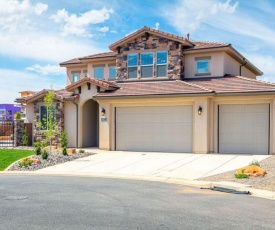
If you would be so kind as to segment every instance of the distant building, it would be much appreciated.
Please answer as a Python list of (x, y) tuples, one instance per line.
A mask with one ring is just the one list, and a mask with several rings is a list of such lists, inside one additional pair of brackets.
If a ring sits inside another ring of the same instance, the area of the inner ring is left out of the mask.
[(0, 121), (13, 121), (14, 119), (14, 114), (17, 112), (21, 112), (21, 107), (20, 105), (12, 104), (0, 104)]

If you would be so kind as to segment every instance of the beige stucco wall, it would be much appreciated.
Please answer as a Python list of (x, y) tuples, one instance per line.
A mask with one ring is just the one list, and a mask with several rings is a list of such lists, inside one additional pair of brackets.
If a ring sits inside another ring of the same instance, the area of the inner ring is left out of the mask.
[(64, 105), (64, 128), (67, 133), (68, 141), (68, 147), (75, 147), (76, 145), (76, 120), (77, 122), (76, 115), (76, 105), (71, 102), (65, 102)]
[[(185, 54), (185, 78), (191, 78), (204, 77), (208, 77), (223, 76), (224, 74), (224, 56), (223, 52), (208, 52), (210, 53), (205, 53)], [(195, 76), (195, 75), (197, 72), (197, 63), (195, 59), (197, 57), (209, 57), (207, 56), (211, 56), (211, 58), (209, 61), (209, 68), (211, 75), (201, 76)]]
[(88, 67), (87, 69), (87, 65), (83, 65), (81, 66), (67, 67), (67, 85), (71, 85), (69, 84), (73, 83), (73, 79), (72, 78), (74, 70), (76, 72), (78, 72), (79, 70), (80, 74), (80, 79), (84, 78), (84, 72), (87, 71)]
[(28, 123), (33, 123), (34, 117), (35, 119), (34, 109), (34, 105), (31, 103), (30, 103), (26, 105), (26, 118), (25, 122)]
[[(270, 103), (270, 154), (275, 154), (275, 137), (274, 133), (275, 127), (274, 121), (275, 117), (275, 96), (269, 95), (259, 95), (257, 96), (232, 96), (188, 97), (159, 98), (127, 99), (98, 100), (100, 107), (104, 107), (106, 110), (106, 114), (107, 122), (103, 122), (99, 121), (100, 138), (99, 147), (100, 149), (111, 150), (115, 150), (115, 107), (145, 106), (164, 106), (187, 105), (193, 105), (193, 153), (217, 153), (218, 149), (218, 105), (227, 104), (251, 104)], [(203, 109), (202, 115), (198, 115), (198, 109), (200, 105)]]
[[(237, 76), (239, 75), (240, 67), (241, 64), (234, 59), (226, 53), (224, 53), (224, 74), (228, 74), (237, 75)], [(240, 74), (243, 76), (252, 78), (256, 79), (256, 75), (249, 70), (244, 66), (241, 69), (242, 73)]]
[(104, 70), (104, 79), (106, 80), (110, 79), (109, 76), (109, 66), (116, 66), (116, 59), (111, 59), (113, 60), (100, 61), (96, 62), (92, 62), (88, 63), (88, 69), (89, 77), (94, 78), (94, 68), (98, 65), (105, 65), (103, 66)]

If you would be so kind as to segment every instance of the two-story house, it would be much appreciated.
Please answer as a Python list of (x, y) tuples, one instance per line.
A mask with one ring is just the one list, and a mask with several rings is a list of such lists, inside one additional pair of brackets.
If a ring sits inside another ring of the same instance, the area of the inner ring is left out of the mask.
[[(108, 150), (148, 151), (206, 153), (271, 154), (275, 153), (275, 85), (273, 84), (256, 80), (256, 76), (262, 75), (261, 71), (246, 59), (229, 44), (212, 42), (194, 41), (147, 27), (143, 27), (139, 30), (110, 45), (110, 52), (97, 54), (78, 58), (61, 63), (60, 67), (67, 67), (67, 87), (63, 90), (55, 91), (56, 101), (55, 113), (57, 122), (60, 128), (68, 132), (69, 147), (97, 147)], [(38, 137), (41, 131), (37, 126), (37, 122), (46, 112), (43, 105), (43, 98), (48, 90), (43, 90), (33, 95), (17, 99), (17, 101), (26, 103), (27, 114), (26, 119), (34, 124), (34, 138)]]

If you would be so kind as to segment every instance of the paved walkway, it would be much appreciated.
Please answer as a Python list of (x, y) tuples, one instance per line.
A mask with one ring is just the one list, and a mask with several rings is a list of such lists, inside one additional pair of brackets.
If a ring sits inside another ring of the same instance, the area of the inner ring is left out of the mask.
[(43, 169), (37, 171), (37, 173), (58, 174), (93, 175), (95, 176), (100, 175), (116, 177), (135, 177), (139, 178), (146, 177), (163, 177), (168, 178), (192, 180), (221, 173), (239, 168), (247, 165), (254, 160), (260, 161), (270, 156), (256, 155), (236, 155), (214, 154), (200, 154), (172, 153), (138, 152), (114, 151), (104, 151), (102, 150), (89, 148), (84, 150), (97, 154), (90, 156)]

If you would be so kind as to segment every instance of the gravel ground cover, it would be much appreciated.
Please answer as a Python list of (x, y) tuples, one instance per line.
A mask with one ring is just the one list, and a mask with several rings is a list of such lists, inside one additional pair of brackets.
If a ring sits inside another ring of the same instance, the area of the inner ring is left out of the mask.
[(85, 153), (78, 153), (77, 151), (77, 153), (69, 155), (64, 156), (63, 154), (59, 153), (50, 153), (48, 159), (42, 159), (41, 155), (34, 155), (31, 157), (40, 161), (41, 162), (37, 164), (33, 164), (30, 166), (22, 167), (19, 165), (19, 161), (15, 162), (8, 170), (9, 171), (33, 171), (41, 169), (47, 167), (62, 163), (64, 163), (68, 161), (73, 161), (73, 160), (93, 155), (93, 153), (83, 152)]
[(234, 175), (236, 171), (231, 171), (212, 176), (201, 178), (198, 180), (209, 181), (227, 181), (234, 182), (251, 185), (255, 188), (260, 189), (272, 191), (275, 191), (275, 156), (272, 156), (262, 161), (260, 161), (260, 167), (266, 170), (267, 174), (263, 177), (251, 177), (247, 179), (236, 179)]

